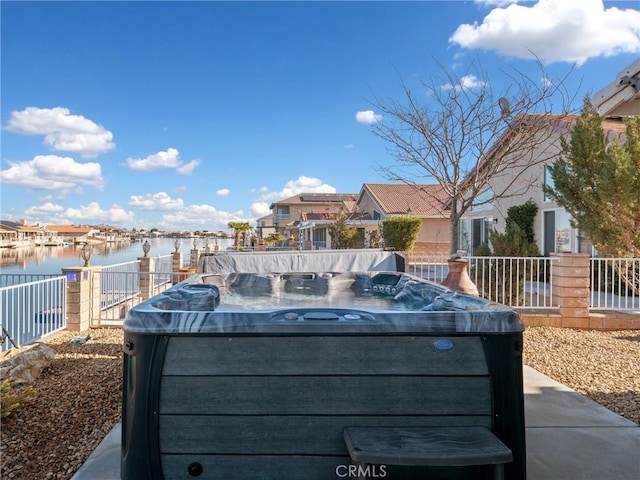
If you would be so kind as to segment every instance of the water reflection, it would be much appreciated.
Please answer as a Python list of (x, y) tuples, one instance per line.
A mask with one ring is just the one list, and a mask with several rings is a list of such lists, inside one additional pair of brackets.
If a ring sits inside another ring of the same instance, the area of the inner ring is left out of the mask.
[[(64, 246), (32, 246), (16, 248), (0, 248), (0, 273), (60, 273), (63, 268), (76, 266), (80, 266), (84, 263), (80, 254), (82, 244)], [(125, 262), (133, 261), (142, 256), (142, 243), (138, 241), (128, 241), (124, 242), (92, 243), (93, 254), (91, 258), (91, 265), (110, 265)], [(161, 256), (171, 254), (174, 250), (175, 238), (150, 238), (151, 249), (149, 256)], [(188, 254), (193, 247), (193, 239), (180, 239), (180, 252)], [(233, 239), (220, 239), (221, 249), (225, 249), (233, 244)], [(199, 248), (204, 248), (204, 242), (201, 238)]]

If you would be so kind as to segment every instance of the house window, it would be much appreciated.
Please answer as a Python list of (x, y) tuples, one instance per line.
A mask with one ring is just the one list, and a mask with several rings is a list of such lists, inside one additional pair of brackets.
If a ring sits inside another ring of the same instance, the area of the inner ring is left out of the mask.
[(276, 209), (276, 220), (287, 220), (289, 219), (290, 211), (290, 207), (288, 206), (277, 206)]
[(466, 218), (460, 220), (458, 226), (458, 250), (462, 251), (467, 252), (469, 247), (468, 222)]
[(544, 243), (543, 251), (546, 256), (552, 253), (569, 253), (572, 251), (571, 244), (571, 231), (570, 218), (567, 212), (561, 209), (545, 211), (543, 215)]
[(543, 190), (544, 202), (549, 202), (553, 201), (546, 193), (546, 189), (552, 189), (555, 187), (553, 179), (551, 173), (551, 165), (545, 165), (544, 172), (544, 182), (545, 190)]
[(313, 243), (314, 249), (323, 249), (327, 247), (326, 243), (327, 243), (327, 228), (317, 228), (313, 230)]
[(379, 220), (381, 219), (381, 215), (379, 211), (373, 210), (373, 220)]
[(489, 233), (493, 227), (493, 219), (489, 217), (483, 217), (479, 218), (475, 218), (471, 219), (471, 244), (472, 252), (479, 246), (483, 243), (489, 243)]
[(470, 209), (472, 211), (476, 211), (489, 210), (493, 208), (494, 192), (492, 188), (488, 188), (480, 193), (476, 196)]

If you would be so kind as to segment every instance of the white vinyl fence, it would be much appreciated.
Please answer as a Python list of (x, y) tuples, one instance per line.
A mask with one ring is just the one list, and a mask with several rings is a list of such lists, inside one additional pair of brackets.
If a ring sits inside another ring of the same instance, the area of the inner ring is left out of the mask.
[(640, 259), (620, 258), (591, 258), (590, 297), (590, 308), (595, 309), (635, 310), (640, 311)]
[[(44, 336), (66, 328), (66, 279), (63, 275), (29, 282), (0, 287), (0, 317), (2, 324), (1, 351), (5, 351), (15, 347), (17, 348), (33, 342)], [(4, 279), (3, 284), (7, 281), (13, 279)]]
[[(555, 308), (552, 292), (552, 273), (553, 257), (469, 257), (469, 274), (471, 279), (476, 285), (481, 297), (513, 307), (523, 307), (541, 309)], [(433, 256), (411, 255), (409, 261), (411, 274), (439, 283), (445, 279), (448, 273), (447, 256)]]

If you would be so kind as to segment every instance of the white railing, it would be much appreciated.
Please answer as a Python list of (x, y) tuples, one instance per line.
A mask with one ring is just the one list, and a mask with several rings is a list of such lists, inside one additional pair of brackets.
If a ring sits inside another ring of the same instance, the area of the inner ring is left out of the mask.
[(6, 274), (2, 273), (4, 274), (0, 274), (0, 287), (10, 286), (23, 284), (51, 278), (59, 277), (61, 275), (59, 273), (55, 274), (44, 274), (12, 273)]
[[(470, 278), (476, 285), (481, 297), (513, 307), (523, 307), (541, 309), (557, 308), (553, 301), (552, 288), (552, 264), (553, 258), (547, 257), (468, 257)], [(409, 273), (439, 283), (445, 279), (449, 270), (446, 256), (410, 255), (409, 260)]]
[[(139, 295), (140, 287), (140, 278), (139, 271), (140, 261), (134, 261), (102, 267), (101, 272), (95, 272), (92, 281), (99, 281), (100, 289), (100, 310), (105, 310), (122, 303)], [(96, 287), (92, 286), (92, 290)]]
[(2, 325), (2, 337), (1, 351), (5, 351), (15, 347), (20, 347), (34, 342), (42, 337), (66, 328), (66, 279), (63, 275), (51, 278), (45, 279), (0, 288), (0, 318)]
[(96, 326), (122, 322), (126, 317), (128, 310), (134, 306), (171, 287), (173, 283), (184, 280), (193, 274), (186, 272), (148, 272), (111, 270), (103, 271), (95, 271), (92, 275), (92, 284), (101, 285), (101, 290), (95, 291), (93, 286), (91, 289), (94, 293), (91, 297), (91, 325)]
[(622, 258), (591, 258), (590, 263), (590, 308), (595, 309), (640, 310), (640, 259)]
[(553, 299), (553, 257), (494, 257), (470, 257), (469, 273), (472, 280), (477, 287), (481, 297), (513, 307), (522, 307), (540, 309), (558, 308)]
[(448, 269), (447, 256), (419, 255), (409, 255), (409, 273), (427, 280), (439, 283), (445, 279), (448, 273)]
[(172, 276), (171, 274), (173, 267), (173, 255), (167, 255), (155, 257), (154, 266), (154, 270), (157, 274), (153, 276), (153, 285), (157, 288), (161, 286), (161, 285), (170, 284), (172, 280)]

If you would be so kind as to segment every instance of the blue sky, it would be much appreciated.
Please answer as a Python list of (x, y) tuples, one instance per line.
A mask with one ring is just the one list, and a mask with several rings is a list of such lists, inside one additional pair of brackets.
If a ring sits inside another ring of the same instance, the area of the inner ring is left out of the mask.
[(488, 74), (494, 93), (508, 87), (506, 72), (513, 68), (539, 76), (531, 51), (543, 61), (551, 76), (561, 76), (574, 66), (568, 85), (580, 99), (614, 81), (615, 74), (640, 56), (640, 9), (638, 1), (546, 0), (527, 2), (491, 1), (358, 2), (1, 2), (1, 147), (0, 170), (2, 219), (26, 219), (28, 223), (89, 224), (107, 223), (127, 228), (226, 231), (228, 221), (251, 221), (268, 214), (271, 202), (302, 192), (358, 193), (363, 183), (386, 183), (378, 167), (392, 164), (386, 145), (371, 133), (371, 123), (381, 119), (374, 106), (376, 98), (401, 100), (400, 78), (413, 90), (442, 66), (462, 76), (468, 62), (479, 61)]

